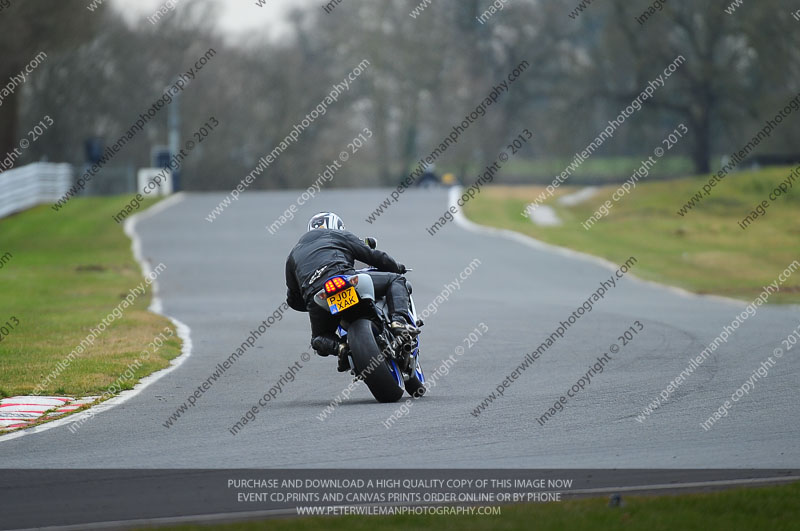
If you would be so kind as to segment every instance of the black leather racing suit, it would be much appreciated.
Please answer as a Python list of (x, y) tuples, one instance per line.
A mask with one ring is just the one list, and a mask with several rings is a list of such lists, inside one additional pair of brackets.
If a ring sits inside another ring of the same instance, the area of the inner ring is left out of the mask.
[[(332, 276), (354, 273), (354, 261), (358, 260), (379, 269), (379, 272), (370, 272), (374, 285), (376, 297), (385, 297), (391, 317), (408, 322), (409, 299), (405, 279), (401, 274), (406, 270), (386, 253), (372, 249), (350, 232), (320, 228), (309, 231), (302, 236), (287, 258), (286, 265), (287, 302), (290, 307), (300, 312), (309, 312), (312, 340), (320, 337), (338, 340), (335, 333), (338, 325), (338, 319), (312, 301), (314, 295), (322, 289), (326, 280)], [(318, 350), (319, 355), (328, 355)]]

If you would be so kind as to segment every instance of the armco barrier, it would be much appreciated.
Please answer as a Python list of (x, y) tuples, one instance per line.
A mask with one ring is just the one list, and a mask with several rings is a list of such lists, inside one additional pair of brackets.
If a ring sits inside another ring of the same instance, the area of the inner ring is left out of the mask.
[(34, 163), (0, 173), (0, 219), (15, 212), (21, 211), (41, 203), (54, 202), (66, 192), (72, 183), (72, 165), (65, 163)]

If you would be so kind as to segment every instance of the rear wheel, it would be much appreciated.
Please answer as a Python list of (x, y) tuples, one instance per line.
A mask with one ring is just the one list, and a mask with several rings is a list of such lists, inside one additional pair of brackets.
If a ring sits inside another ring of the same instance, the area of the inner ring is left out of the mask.
[(376, 400), (383, 403), (396, 402), (403, 396), (402, 377), (399, 370), (391, 359), (385, 358), (376, 343), (372, 328), (372, 323), (365, 319), (359, 319), (350, 325), (347, 335), (357, 375), (361, 375)]

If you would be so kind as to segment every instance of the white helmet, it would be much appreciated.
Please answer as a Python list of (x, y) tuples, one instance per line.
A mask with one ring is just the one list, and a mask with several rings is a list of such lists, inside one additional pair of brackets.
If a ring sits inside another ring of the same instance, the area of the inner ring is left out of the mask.
[(320, 228), (324, 228), (336, 230), (345, 230), (344, 224), (340, 217), (334, 213), (330, 212), (323, 212), (315, 215), (309, 220), (308, 227), (308, 231)]

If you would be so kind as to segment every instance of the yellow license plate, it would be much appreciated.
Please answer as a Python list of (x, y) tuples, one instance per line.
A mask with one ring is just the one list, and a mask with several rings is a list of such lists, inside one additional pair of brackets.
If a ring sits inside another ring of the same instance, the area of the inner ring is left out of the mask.
[(350, 287), (345, 290), (327, 298), (327, 302), (331, 313), (335, 314), (356, 305), (359, 301), (355, 287)]

